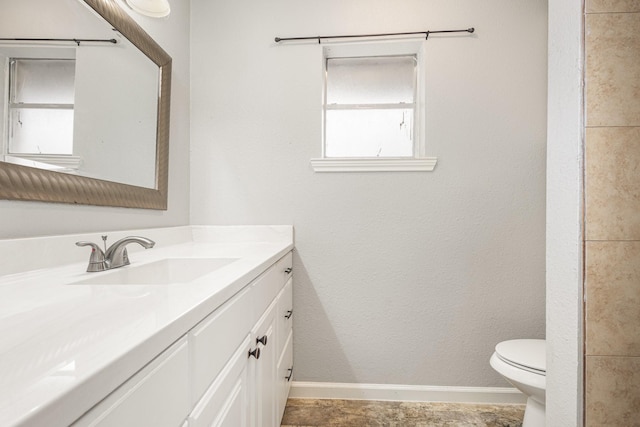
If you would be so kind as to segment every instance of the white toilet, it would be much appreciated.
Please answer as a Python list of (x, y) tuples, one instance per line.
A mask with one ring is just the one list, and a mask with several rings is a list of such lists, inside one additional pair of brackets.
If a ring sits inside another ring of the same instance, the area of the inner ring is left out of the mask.
[(523, 423), (523, 427), (545, 427), (546, 359), (546, 349), (545, 340), (535, 339), (516, 339), (502, 342), (496, 345), (495, 350), (490, 360), (491, 366), (515, 387), (527, 396), (527, 401)]

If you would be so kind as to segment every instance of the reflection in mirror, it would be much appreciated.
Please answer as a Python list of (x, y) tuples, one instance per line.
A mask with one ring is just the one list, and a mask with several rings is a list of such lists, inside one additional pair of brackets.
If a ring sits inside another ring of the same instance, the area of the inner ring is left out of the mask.
[[(158, 88), (158, 67), (126, 39), (116, 33), (116, 38), (89, 42), (29, 41), (0, 40), (0, 59), (4, 64), (0, 73), (3, 81), (8, 81), (8, 97), (4, 107), (7, 111), (7, 119), (0, 126), (5, 136), (2, 153), (5, 161), (29, 166), (149, 188), (155, 188), (155, 142)], [(79, 28), (72, 22), (66, 23), (66, 38), (80, 40), (77, 31), (83, 31), (82, 38), (114, 37), (112, 28), (77, 1), (75, 6), (86, 15), (86, 20), (94, 22), (91, 29)], [(41, 30), (49, 33), (62, 23), (57, 19), (51, 22), (51, 28)], [(16, 8), (28, 7), (29, 0), (23, 1)], [(62, 0), (48, 0), (60, 4)]]
[[(169, 99), (171, 58), (112, 0), (24, 0), (18, 1), (0, 0), (3, 12), (0, 16), (0, 83), (0, 132), (2, 139), (0, 154), (0, 186), (0, 198), (52, 201), (166, 209), (166, 193)], [(46, 181), (47, 194), (42, 194), (43, 188), (23, 188), (25, 181), (36, 182)]]
[(48, 55), (46, 58), (26, 58), (8, 57), (8, 95), (7, 114), (8, 120), (6, 133), (7, 143), (3, 154), (15, 157), (45, 155), (73, 156), (74, 87), (75, 77), (75, 59), (50, 59)]

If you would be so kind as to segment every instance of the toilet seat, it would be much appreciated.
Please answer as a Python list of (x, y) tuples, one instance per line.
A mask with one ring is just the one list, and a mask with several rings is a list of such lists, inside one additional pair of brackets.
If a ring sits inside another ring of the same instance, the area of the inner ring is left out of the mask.
[(502, 342), (497, 345), (490, 359), (490, 365), (512, 385), (526, 396), (527, 400), (522, 427), (544, 427), (546, 418), (546, 346), (544, 340), (535, 340), (525, 339), (523, 340), (514, 340)]
[(521, 369), (539, 375), (546, 376), (546, 349), (545, 340), (533, 339), (518, 339), (516, 340), (504, 341), (495, 346), (495, 350), (496, 356), (502, 361), (516, 368)]

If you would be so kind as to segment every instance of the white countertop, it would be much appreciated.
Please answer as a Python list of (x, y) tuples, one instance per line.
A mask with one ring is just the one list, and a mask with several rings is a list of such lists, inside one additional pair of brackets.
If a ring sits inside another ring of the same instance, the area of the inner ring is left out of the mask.
[[(130, 251), (131, 267), (167, 258), (238, 258), (233, 263), (189, 283), (162, 285), (76, 285), (72, 284), (104, 273), (85, 273), (89, 252), (85, 247), (86, 260), (57, 267), (21, 272), (0, 277), (0, 426), (28, 425), (65, 426), (78, 418), (201, 320), (293, 248), (292, 227), (282, 226), (257, 228), (245, 227), (188, 227), (191, 240), (163, 246), (162, 229), (155, 229), (150, 235), (143, 230), (121, 234), (148, 236), (157, 242), (155, 248), (144, 251)], [(5, 242), (5, 248), (24, 247), (24, 242), (0, 241), (0, 255)], [(80, 239), (87, 236), (65, 236), (61, 241)], [(38, 239), (27, 239), (27, 245), (38, 245)], [(59, 247), (61, 251), (77, 251), (75, 247)], [(46, 245), (55, 245), (56, 239), (47, 238)], [(26, 256), (16, 252), (15, 257)]]

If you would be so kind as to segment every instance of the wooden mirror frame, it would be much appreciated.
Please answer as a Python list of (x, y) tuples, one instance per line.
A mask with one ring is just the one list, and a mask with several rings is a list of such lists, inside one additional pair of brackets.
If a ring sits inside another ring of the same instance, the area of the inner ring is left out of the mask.
[(0, 161), (0, 199), (64, 203), (163, 210), (167, 210), (170, 102), (172, 58), (113, 0), (82, 0), (92, 9), (125, 37), (159, 67), (159, 83), (156, 146), (156, 160), (155, 189), (142, 187), (33, 168)]

